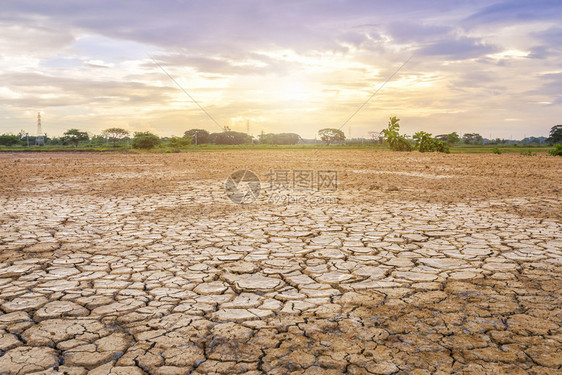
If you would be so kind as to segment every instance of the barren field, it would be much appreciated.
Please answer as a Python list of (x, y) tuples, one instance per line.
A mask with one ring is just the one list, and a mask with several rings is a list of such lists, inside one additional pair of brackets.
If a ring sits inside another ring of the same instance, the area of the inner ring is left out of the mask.
[[(0, 154), (0, 374), (341, 374), (562, 374), (562, 157), (501, 154), (454, 155), (360, 151), (315, 151), (251, 151), (163, 154)], [(260, 178), (262, 190), (254, 204), (233, 204), (225, 193), (225, 180), (233, 171), (249, 168)], [(337, 171), (337, 189), (322, 189), (314, 184), (312, 191), (271, 186), (271, 178), (302, 171)]]

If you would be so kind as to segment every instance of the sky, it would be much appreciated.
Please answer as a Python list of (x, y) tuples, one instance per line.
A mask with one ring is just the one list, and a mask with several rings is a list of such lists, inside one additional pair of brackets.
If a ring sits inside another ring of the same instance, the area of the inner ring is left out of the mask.
[[(132, 131), (151, 131), (162, 136), (181, 135), (190, 128), (202, 128), (215, 133), (225, 126), (257, 136), (262, 132), (295, 132), (306, 138), (314, 138), (320, 128), (341, 128), (348, 137), (369, 137), (370, 132), (383, 130), (391, 116), (400, 118), (401, 132), (409, 135), (421, 130), (436, 134), (477, 132), (486, 138), (520, 139), (526, 136), (547, 136), (551, 127), (562, 122), (562, 1), (425, 1), (327, 0), (135, 1), (3, 0), (0, 15), (0, 133), (36, 132), (37, 113), (41, 112), (43, 131), (54, 137), (73, 127), (96, 134), (109, 127), (120, 127)], [(155, 61), (217, 121), (213, 122), (158, 65)]]

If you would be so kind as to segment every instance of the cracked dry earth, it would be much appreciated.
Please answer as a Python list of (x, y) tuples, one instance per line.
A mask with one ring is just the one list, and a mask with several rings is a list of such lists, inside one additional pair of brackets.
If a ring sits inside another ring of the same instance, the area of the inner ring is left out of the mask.
[[(159, 155), (46, 154), (0, 155), (0, 374), (8, 374), (388, 374), (562, 374), (562, 233), (560, 219), (561, 158), (511, 155), (431, 155), (357, 151), (289, 152), (241, 152)], [(266, 201), (275, 192), (263, 191), (258, 202), (245, 206), (233, 205), (224, 195), (223, 182), (230, 173), (238, 168), (252, 168), (261, 178), (269, 168), (339, 170), (339, 188), (335, 193), (317, 192), (311, 196), (329, 195), (339, 203), (302, 204), (271, 204)]]

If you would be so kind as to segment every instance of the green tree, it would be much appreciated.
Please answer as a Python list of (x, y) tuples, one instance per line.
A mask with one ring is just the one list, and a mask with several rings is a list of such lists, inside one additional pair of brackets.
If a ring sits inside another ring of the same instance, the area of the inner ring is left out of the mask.
[(478, 145), (482, 145), (483, 143), (483, 138), (480, 134), (476, 133), (467, 133), (463, 135), (462, 139), (463, 143), (468, 144)]
[(390, 149), (396, 151), (411, 151), (412, 147), (411, 143), (407, 140), (405, 134), (403, 137), (399, 133), (399, 119), (394, 116), (389, 119), (388, 127), (382, 131), (384, 142), (389, 144)]
[(197, 145), (210, 143), (210, 133), (207, 131), (203, 129), (191, 129), (185, 132), (184, 133), (184, 137), (190, 137), (193, 139), (193, 143)]
[(263, 133), (258, 136), (259, 140), (259, 143), (265, 144), (286, 145), (294, 145), (299, 142), (301, 138), (298, 134), (292, 133), (283, 133), (275, 134), (271, 133), (263, 134)]
[(210, 142), (214, 144), (234, 145), (251, 143), (251, 138), (248, 134), (240, 132), (230, 131), (226, 131), (221, 133), (212, 133), (210, 136)]
[(94, 135), (90, 138), (90, 142), (89, 143), (91, 146), (98, 147), (106, 145), (108, 139), (106, 136), (100, 135)]
[(7, 146), (11, 146), (15, 145), (20, 144), (20, 140), (19, 140), (18, 136), (14, 135), (4, 134), (2, 135), (0, 135), (0, 145)]
[(460, 142), (460, 138), (458, 134), (456, 132), (452, 132), (452, 133), (447, 134), (446, 143), (449, 145), (454, 145)]
[(103, 136), (113, 141), (113, 147), (115, 147), (117, 141), (129, 136), (130, 132), (122, 128), (113, 127), (115, 128), (109, 128), (104, 130), (102, 133)]
[(553, 149), (548, 152), (553, 156), (562, 156), (562, 143), (558, 143), (560, 144), (555, 144)]
[(329, 146), (331, 144), (335, 142), (341, 142), (345, 141), (345, 134), (341, 130), (333, 128), (325, 128), (318, 131), (318, 132), (320, 139), (324, 142)]
[(54, 137), (49, 139), (49, 145), (57, 145), (64, 144), (64, 143), (61, 137)]
[(273, 144), (273, 138), (274, 134), (272, 133), (264, 133), (262, 130), (262, 133), (258, 135), (258, 142), (261, 144)]
[(185, 148), (186, 147), (192, 144), (192, 140), (189, 136), (186, 136), (182, 137), (170, 137), (167, 142), (167, 145), (175, 149)]
[(160, 144), (162, 140), (157, 136), (149, 132), (135, 132), (134, 137), (132, 143), (132, 147), (138, 149), (151, 149)]
[(89, 137), (87, 133), (79, 130), (77, 129), (70, 129), (64, 133), (62, 139), (63, 139), (63, 143), (66, 144), (70, 143), (74, 144), (74, 147), (77, 147), (80, 142), (87, 141), (89, 140)]
[(547, 143), (552, 144), (562, 143), (562, 125), (556, 125), (551, 128), (549, 138), (545, 139)]
[(274, 134), (274, 144), (285, 145), (294, 145), (300, 142), (301, 138), (298, 134), (294, 133), (282, 133), (278, 134)]

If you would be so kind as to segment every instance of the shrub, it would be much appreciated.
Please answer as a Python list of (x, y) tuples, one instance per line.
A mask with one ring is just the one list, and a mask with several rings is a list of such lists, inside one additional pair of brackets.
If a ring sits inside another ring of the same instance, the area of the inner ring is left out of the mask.
[(527, 151), (522, 151), (521, 150), (520, 155), (527, 156), (536, 156), (536, 153), (531, 152), (531, 150), (525, 150)]
[(502, 154), (502, 150), (497, 147), (494, 147), (492, 151), (495, 154)]
[(157, 136), (149, 132), (136, 132), (133, 139), (132, 143), (132, 147), (138, 149), (149, 149), (153, 148), (161, 143), (161, 139)]
[(184, 137), (172, 137), (168, 139), (167, 144), (169, 146), (175, 149), (185, 148), (186, 147), (192, 144), (192, 140), (190, 136), (186, 136)]
[(400, 136), (399, 131), (399, 123), (400, 119), (397, 119), (395, 116), (390, 118), (388, 125), (388, 128), (383, 130), (384, 142), (389, 144), (390, 149), (394, 151), (411, 151), (412, 147), (411, 143), (407, 140), (405, 136)]
[(413, 137), (415, 141), (415, 148), (419, 150), (419, 152), (437, 152), (450, 153), (449, 147), (445, 142), (435, 138), (432, 138), (429, 133), (422, 131), (418, 131)]
[(3, 134), (5, 135), (0, 135), (0, 145), (7, 146), (11, 146), (15, 145), (20, 144), (20, 142), (19, 138), (15, 135)]
[(548, 152), (553, 156), (562, 156), (562, 144), (555, 144), (553, 149)]
[(413, 148), (411, 142), (407, 140), (404, 136), (398, 136), (394, 141), (392, 146), (391, 147), (392, 150), (397, 151), (408, 151), (406, 152), (412, 151)]

